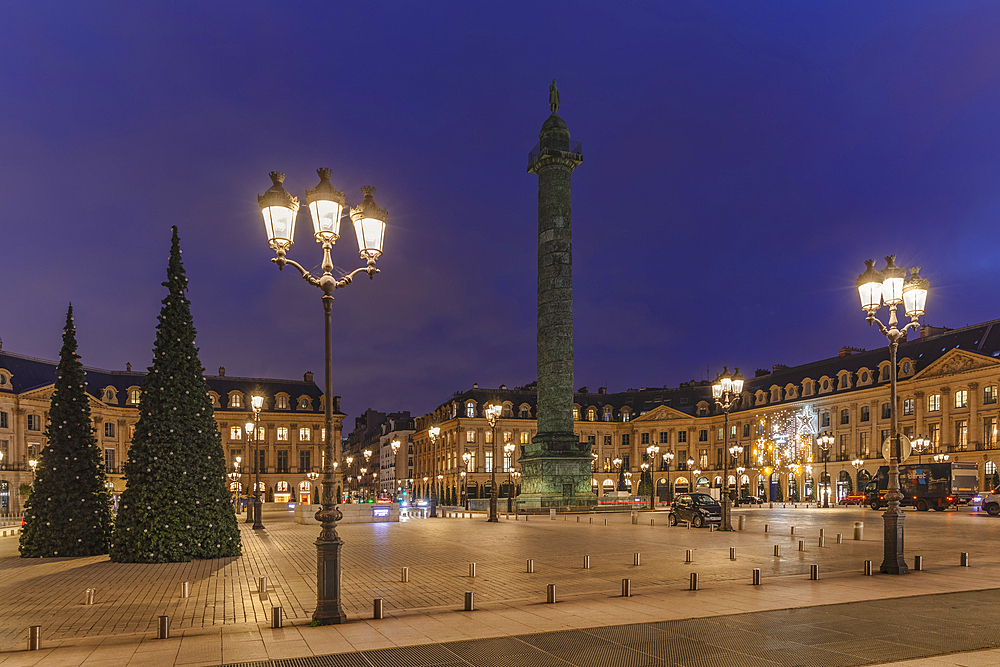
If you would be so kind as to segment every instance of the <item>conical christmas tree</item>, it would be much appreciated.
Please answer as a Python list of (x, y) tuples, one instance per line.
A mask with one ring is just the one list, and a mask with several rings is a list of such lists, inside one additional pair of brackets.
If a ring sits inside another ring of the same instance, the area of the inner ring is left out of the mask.
[(177, 227), (173, 227), (172, 243), (166, 283), (168, 294), (163, 300), (153, 353), (153, 365), (148, 369), (140, 399), (140, 415), (124, 472), (127, 486), (120, 499), (110, 559), (117, 562), (172, 562), (240, 555), (240, 538), (226, 483), (226, 465), (222, 445), (197, 348), (189, 301), (186, 296), (187, 281), (181, 260)]
[(20, 553), (22, 557), (90, 556), (108, 553), (112, 529), (110, 494), (104, 486), (106, 479), (91, 420), (89, 400), (85, 390), (85, 374), (78, 356), (71, 304), (67, 316), (54, 391), (51, 400), (47, 432), (48, 444), (42, 451), (38, 460), (32, 491), (25, 505), (26, 525), (20, 536)]

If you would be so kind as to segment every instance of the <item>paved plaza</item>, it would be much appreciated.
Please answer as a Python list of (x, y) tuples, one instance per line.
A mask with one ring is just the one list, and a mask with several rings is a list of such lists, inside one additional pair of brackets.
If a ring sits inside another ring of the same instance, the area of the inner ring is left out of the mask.
[[(638, 633), (679, 631), (646, 625), (733, 614), (722, 626), (738, 630), (752, 616), (765, 628), (833, 622), (827, 631), (873, 632), (894, 626), (922, 636), (914, 623), (946, 602), (926, 597), (1000, 587), (1000, 560), (993, 547), (1000, 536), (1000, 519), (970, 512), (906, 513), (907, 556), (923, 555), (925, 571), (903, 576), (862, 576), (864, 560), (881, 561), (881, 514), (856, 507), (823, 509), (786, 507), (739, 509), (747, 529), (730, 533), (667, 527), (665, 512), (642, 512), (634, 525), (628, 513), (510, 519), (487, 525), (483, 518), (416, 519), (396, 524), (342, 525), (344, 606), (350, 620), (345, 626), (309, 627), (315, 597), (315, 526), (295, 525), (287, 513), (265, 514), (266, 531), (254, 532), (241, 522), (245, 552), (240, 558), (157, 565), (111, 564), (106, 557), (32, 560), (18, 559), (16, 538), (0, 538), (0, 665), (213, 665), (340, 654), (503, 637), (530, 644), (525, 635), (566, 632), (621, 627), (647, 628), (615, 631), (627, 645)], [(924, 652), (842, 652), (848, 659), (801, 664), (862, 664), (993, 646), (986, 634), (956, 632), (956, 637), (938, 644), (914, 643)], [(674, 662), (643, 653), (650, 661), (620, 660), (601, 664), (799, 664), (740, 652), (731, 662), (710, 660), (714, 646)], [(387, 654), (366, 663), (368, 653), (310, 664), (447, 664), (427, 654), (419, 659), (404, 652), (396, 663)], [(877, 611), (836, 611), (830, 606), (912, 596), (929, 602), (883, 602)], [(829, 617), (796, 621), (766, 611), (821, 607)], [(964, 612), (954, 603), (959, 620), (972, 622), (987, 613), (995, 590)], [(964, 662), (917, 662), (911, 664), (1000, 664), (1000, 656), (979, 652), (965, 654)], [(29, 625), (42, 625), (42, 651), (24, 651)], [(170, 615), (171, 639), (155, 640), (157, 616)], [(270, 629), (271, 607), (281, 605), (286, 627)], [(372, 621), (372, 599), (384, 599), (385, 619)], [(463, 612), (464, 591), (475, 591), (476, 612)], [(545, 604), (546, 584), (556, 584), (557, 604)], [(633, 597), (620, 598), (622, 578), (630, 578)], [(864, 540), (853, 541), (854, 521), (864, 521)], [(545, 664), (521, 652), (522, 657), (502, 664)], [(750, 586), (752, 568), (762, 569), (762, 586)], [(699, 573), (701, 590), (688, 591), (691, 572)], [(268, 594), (257, 594), (258, 577), (267, 576)], [(95, 605), (85, 605), (85, 589), (96, 588)], [(971, 567), (960, 567), (959, 552), (969, 552)], [(819, 565), (820, 580), (809, 580), (810, 564)], [(409, 583), (400, 582), (401, 567), (409, 567)], [(184, 581), (190, 582), (190, 598), (180, 597)], [(456, 664), (484, 664), (463, 656)], [(819, 546), (819, 529), (825, 529), (826, 546)], [(528, 558), (534, 559), (534, 573), (525, 572)], [(780, 641), (796, 643), (791, 634)]]

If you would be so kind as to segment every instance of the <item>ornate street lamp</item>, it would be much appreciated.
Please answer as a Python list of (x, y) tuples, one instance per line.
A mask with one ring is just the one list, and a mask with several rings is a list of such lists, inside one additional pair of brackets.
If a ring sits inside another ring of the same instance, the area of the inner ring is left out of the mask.
[(933, 457), (934, 462), (938, 463), (945, 462), (949, 460), (950, 456), (949, 454), (935, 454)]
[(660, 447), (654, 444), (652, 444), (647, 447), (647, 453), (650, 463), (650, 474), (649, 478), (650, 486), (650, 510), (655, 510), (655, 488), (653, 471), (655, 470), (653, 464), (656, 460)]
[(432, 443), (432, 451), (431, 462), (432, 476), (434, 480), (430, 495), (430, 517), (437, 518), (436, 508), (438, 499), (437, 494), (437, 484), (436, 480), (437, 466), (436, 446), (440, 433), (440, 427), (435, 426), (428, 429), (428, 434)]
[(488, 522), (498, 522), (497, 503), (498, 505), (498, 490), (496, 484), (497, 442), (497, 428), (502, 410), (502, 405), (497, 404), (487, 405), (484, 411), (485, 416), (492, 430), (492, 459), (491, 472), (491, 492)]
[(911, 441), (912, 449), (918, 453), (918, 466), (922, 461), (922, 453), (928, 449), (930, 445), (930, 441), (921, 435), (919, 435)]
[(467, 450), (461, 455), (466, 469), (462, 471), (464, 500), (463, 506), (467, 511), (469, 508), (468, 487), (468, 483), (466, 479), (469, 465), (472, 458), (472, 453)]
[[(254, 510), (253, 529), (263, 529), (262, 518), (262, 500), (260, 497), (260, 445), (258, 435), (259, 414), (263, 405), (264, 396), (256, 395), (251, 395), (251, 406), (253, 413), (252, 429), (255, 448), (255, 462), (256, 478), (254, 488)], [(246, 425), (252, 425), (249, 421)]]
[[(729, 430), (729, 412), (739, 402), (745, 379), (740, 375), (738, 367), (732, 376), (728, 371), (728, 367), (724, 367), (723, 373), (719, 374), (712, 386), (712, 392), (717, 406), (723, 410), (725, 416), (724, 429), (724, 450), (728, 444)], [(732, 531), (731, 518), (731, 500), (729, 490), (728, 475), (730, 452), (725, 452), (723, 458), (724, 462), (722, 516), (720, 530)]]
[(829, 508), (830, 482), (828, 468), (829, 451), (835, 441), (833, 436), (829, 432), (825, 432), (817, 438), (817, 445), (823, 451), (824, 467), (823, 484), (821, 485), (823, 496), (823, 508)]
[[(902, 446), (898, 427), (897, 400), (897, 353), (898, 343), (910, 328), (920, 328), (919, 317), (923, 314), (929, 285), (928, 281), (919, 275), (919, 267), (913, 267), (907, 280), (905, 268), (895, 266), (895, 254), (885, 257), (887, 267), (881, 272), (874, 269), (874, 260), (866, 260), (866, 271), (859, 276), (856, 282), (867, 322), (871, 325), (877, 322), (881, 332), (889, 340), (890, 372), (890, 448), (888, 490), (886, 497), (888, 505), (884, 515), (884, 555), (880, 573), (902, 574), (909, 572), (903, 555), (904, 536), (904, 515), (900, 508), (901, 495), (899, 477), (899, 464), (902, 457)], [(905, 313), (912, 320), (901, 329), (897, 328), (897, 308), (900, 303), (904, 304)], [(889, 310), (888, 327), (875, 317), (883, 301)]]
[[(513, 488), (512, 483), (513, 457), (513, 452), (516, 446), (511, 442), (504, 444), (504, 462), (508, 472), (508, 494), (507, 513), (512, 513)], [(507, 464), (509, 458), (510, 464)]]
[[(858, 483), (858, 494), (863, 496), (865, 490), (859, 487), (861, 487), (859, 475), (864, 463), (863, 459), (857, 458), (851, 461), (851, 465), (855, 468), (856, 472), (855, 478)], [(859, 503), (863, 508), (863, 503)]]
[(669, 474), (671, 464), (676, 455), (671, 451), (667, 451), (662, 455), (667, 475), (667, 493), (668, 501), (672, 501), (672, 487)]
[(322, 275), (317, 278), (296, 262), (285, 257), (293, 242), (295, 221), (300, 202), (283, 188), (284, 173), (270, 172), (272, 187), (258, 198), (269, 245), (277, 252), (274, 261), (280, 270), (291, 264), (308, 283), (321, 289), (325, 320), (325, 385), (324, 390), (325, 434), (321, 507), (315, 517), (321, 524), (317, 546), (317, 606), (313, 615), (313, 622), (320, 625), (344, 623), (347, 619), (341, 604), (341, 552), (343, 543), (336, 530), (336, 522), (343, 518), (334, 498), (335, 482), (333, 463), (340, 445), (334, 443), (332, 369), (332, 317), (333, 291), (350, 285), (358, 273), (366, 273), (371, 279), (378, 271), (374, 264), (381, 255), (388, 214), (373, 201), (374, 187), (363, 186), (364, 201), (350, 212), (359, 244), (359, 255), (367, 264), (339, 278), (335, 277), (330, 251), (340, 236), (340, 223), (345, 206), (345, 195), (330, 184), (331, 169), (322, 168), (316, 171), (321, 180), (316, 187), (305, 192), (312, 219), (315, 240), (323, 246)]

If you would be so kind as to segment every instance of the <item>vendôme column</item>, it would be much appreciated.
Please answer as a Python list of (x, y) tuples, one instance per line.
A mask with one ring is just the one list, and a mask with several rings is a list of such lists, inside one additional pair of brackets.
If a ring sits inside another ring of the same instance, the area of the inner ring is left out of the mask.
[(592, 458), (589, 445), (574, 434), (573, 405), (574, 359), (573, 349), (571, 191), (571, 174), (583, 160), (580, 142), (571, 142), (567, 124), (558, 116), (559, 94), (554, 79), (550, 89), (550, 115), (541, 128), (538, 144), (530, 154), (527, 172), (538, 175), (538, 189), (537, 388), (537, 433), (530, 444), (524, 445), (521, 453), (522, 493), (518, 497), (518, 507), (525, 510), (596, 504), (596, 499), (591, 490), (591, 472)]

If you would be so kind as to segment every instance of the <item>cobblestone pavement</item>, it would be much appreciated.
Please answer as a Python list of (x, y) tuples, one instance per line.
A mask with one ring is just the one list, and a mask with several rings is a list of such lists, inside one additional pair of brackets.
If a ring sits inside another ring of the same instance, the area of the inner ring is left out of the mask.
[[(483, 518), (416, 520), (395, 524), (355, 524), (338, 529), (344, 540), (344, 608), (352, 622), (336, 629), (307, 627), (315, 599), (315, 526), (298, 526), (282, 513), (265, 514), (266, 531), (256, 533), (241, 522), (245, 552), (240, 558), (158, 565), (111, 564), (106, 558), (23, 560), (16, 556), (16, 539), (0, 539), (0, 652), (23, 649), (28, 625), (41, 625), (46, 646), (129, 650), (129, 664), (140, 664), (146, 655), (166, 652), (174, 639), (151, 643), (157, 615), (168, 614), (179, 642), (165, 664), (203, 664), (339, 652), (478, 637), (657, 620), (991, 587), (1000, 582), (1000, 557), (993, 547), (1000, 535), (1000, 519), (966, 512), (907, 513), (907, 555), (923, 554), (926, 571), (905, 577), (861, 577), (863, 560), (881, 561), (881, 515), (861, 508), (788, 508), (738, 510), (747, 517), (746, 530), (729, 533), (667, 527), (665, 513), (641, 513), (635, 526), (626, 514), (558, 518), (538, 517), (487, 524)], [(479, 611), (474, 625), (459, 611), (465, 590), (475, 591)], [(0, 655), (2, 666), (30, 664), (45, 651)], [(266, 629), (272, 605), (282, 605), (289, 627), (281, 630)], [(383, 597), (387, 620), (369, 622), (373, 597)], [(563, 604), (543, 605), (546, 584), (555, 583)], [(702, 592), (686, 592), (689, 572), (700, 572)], [(635, 598), (619, 598), (622, 577), (630, 577)], [(765, 586), (749, 587), (750, 569), (761, 568)], [(865, 540), (851, 540), (855, 520), (865, 521)], [(819, 563), (823, 582), (808, 582), (809, 564)], [(257, 577), (267, 575), (269, 592), (265, 599), (257, 593)], [(85, 588), (97, 588), (96, 605), (83, 605)], [(959, 551), (969, 552), (973, 568), (959, 568)], [(180, 598), (182, 581), (191, 581), (191, 598)], [(401, 566), (409, 567), (410, 583), (398, 581)], [(535, 574), (524, 572), (527, 557), (535, 559)], [(819, 528), (826, 528), (826, 546), (818, 546)], [(477, 577), (468, 577), (469, 562), (477, 562)], [(684, 563), (686, 549), (693, 550), (693, 563)], [(737, 561), (729, 560), (729, 546), (737, 549)], [(591, 556), (591, 569), (583, 569), (583, 556)], [(635, 552), (641, 553), (641, 566), (632, 565)], [(781, 547), (781, 557), (772, 555), (775, 544)]]

